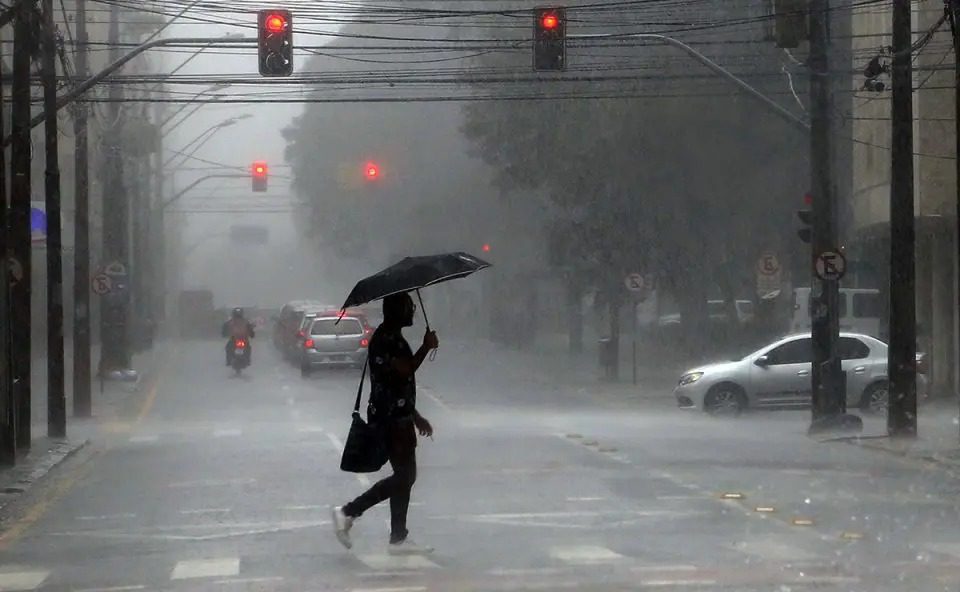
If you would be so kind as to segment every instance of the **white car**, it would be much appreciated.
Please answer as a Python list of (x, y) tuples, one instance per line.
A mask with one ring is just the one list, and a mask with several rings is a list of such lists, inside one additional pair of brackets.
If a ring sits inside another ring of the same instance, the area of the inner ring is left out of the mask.
[[(682, 375), (674, 393), (680, 408), (701, 409), (711, 414), (738, 413), (746, 408), (796, 408), (810, 405), (811, 397), (812, 340), (809, 333), (789, 336), (766, 346), (737, 361), (707, 365), (687, 371)], [(868, 412), (881, 412), (886, 409), (888, 394), (887, 359), (887, 345), (875, 338), (863, 334), (841, 333), (839, 349), (847, 382), (846, 400), (848, 409), (859, 408)], [(921, 397), (926, 388), (926, 377), (918, 373), (917, 388)]]

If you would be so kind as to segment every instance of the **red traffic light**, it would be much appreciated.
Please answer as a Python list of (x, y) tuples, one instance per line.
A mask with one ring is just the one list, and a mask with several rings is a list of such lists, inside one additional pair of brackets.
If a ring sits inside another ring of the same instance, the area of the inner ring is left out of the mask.
[(482, 247), (482, 251), (486, 253), (491, 251), (491, 248), (490, 244), (484, 244)]
[(811, 193), (805, 193), (803, 199), (803, 203), (808, 206), (811, 206), (813, 202), (813, 197)]
[(560, 20), (556, 14), (550, 13), (545, 13), (541, 18), (540, 23), (542, 28), (546, 30), (553, 30), (557, 28), (560, 24)]
[(267, 174), (267, 163), (264, 161), (255, 161), (252, 166), (252, 171), (254, 175), (258, 177), (265, 177)]
[(364, 170), (364, 174), (367, 179), (371, 180), (376, 179), (380, 176), (380, 172), (379, 167), (376, 163), (368, 162), (365, 166)]
[(276, 34), (281, 33), (287, 28), (287, 20), (281, 14), (269, 14), (264, 21), (264, 25), (267, 31)]

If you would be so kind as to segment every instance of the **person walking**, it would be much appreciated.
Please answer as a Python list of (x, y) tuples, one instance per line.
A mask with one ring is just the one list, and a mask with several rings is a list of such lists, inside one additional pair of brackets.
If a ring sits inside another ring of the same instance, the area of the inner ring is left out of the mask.
[(416, 545), (409, 537), (406, 523), (411, 491), (417, 477), (416, 458), (417, 433), (425, 437), (433, 437), (433, 426), (417, 411), (415, 374), (431, 350), (437, 348), (439, 344), (436, 333), (428, 329), (418, 350), (414, 354), (402, 333), (403, 328), (412, 326), (416, 307), (408, 292), (387, 296), (383, 301), (383, 321), (371, 338), (368, 350), (368, 362), (370, 370), (371, 391), (367, 414), (369, 423), (381, 426), (387, 445), (392, 474), (375, 484), (367, 491), (349, 503), (332, 509), (333, 522), (337, 539), (347, 549), (353, 548), (350, 532), (355, 521), (371, 508), (388, 499), (390, 503), (391, 529), (388, 551), (397, 555), (430, 553), (432, 548)]

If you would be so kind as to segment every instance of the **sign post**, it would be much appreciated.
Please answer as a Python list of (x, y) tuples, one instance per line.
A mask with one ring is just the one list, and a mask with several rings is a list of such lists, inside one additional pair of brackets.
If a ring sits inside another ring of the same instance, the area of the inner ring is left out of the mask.
[(632, 334), (632, 382), (635, 386), (638, 382), (638, 337), (639, 329), (637, 317), (637, 303), (643, 300), (646, 287), (644, 276), (639, 273), (631, 273), (626, 276), (624, 281), (625, 286), (632, 296), (631, 305), (632, 325), (633, 329)]

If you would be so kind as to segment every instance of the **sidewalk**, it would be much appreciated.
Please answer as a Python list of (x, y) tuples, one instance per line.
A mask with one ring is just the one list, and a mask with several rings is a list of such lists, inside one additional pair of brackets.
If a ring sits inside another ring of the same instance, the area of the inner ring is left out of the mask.
[(914, 439), (895, 439), (887, 436), (885, 417), (864, 419), (864, 430), (861, 437), (846, 440), (852, 444), (922, 462), (935, 463), (960, 471), (960, 419), (958, 419), (958, 404), (956, 400), (938, 400), (925, 405), (921, 405), (918, 411), (918, 437)]
[[(168, 344), (159, 340), (153, 349), (134, 356), (133, 365), (140, 373), (140, 380), (136, 383), (104, 382), (102, 392), (100, 381), (95, 378), (92, 387), (93, 417), (88, 419), (75, 418), (73, 414), (72, 379), (72, 352), (69, 343), (66, 350), (65, 370), (67, 397), (67, 437), (63, 439), (47, 438), (47, 391), (46, 358), (34, 358), (31, 369), (32, 381), (31, 429), (32, 441), (31, 448), (19, 457), (15, 466), (0, 470), (0, 510), (16, 499), (67, 459), (81, 450), (99, 433), (103, 426), (122, 417), (127, 406), (145, 396), (140, 386), (154, 379), (161, 359)], [(91, 357), (92, 366), (96, 364), (99, 357), (99, 348), (94, 348)]]

